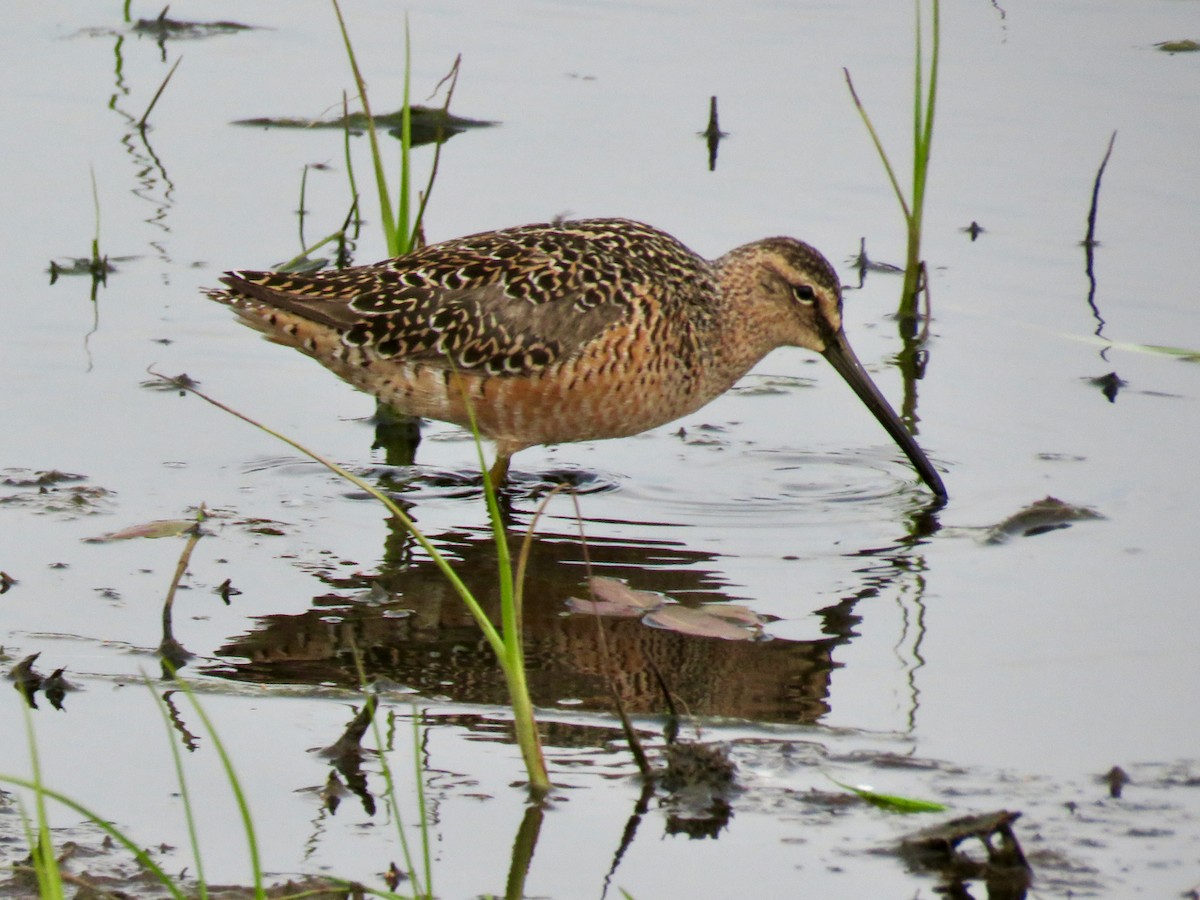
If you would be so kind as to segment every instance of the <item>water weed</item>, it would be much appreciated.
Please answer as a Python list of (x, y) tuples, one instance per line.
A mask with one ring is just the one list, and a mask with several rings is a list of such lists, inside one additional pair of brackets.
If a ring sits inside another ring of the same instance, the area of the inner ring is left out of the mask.
[(920, 0), (916, 2), (913, 112), (912, 116), (913, 168), (910, 195), (906, 197), (880, 138), (855, 89), (848, 68), (843, 70), (853, 101), (863, 120), (884, 166), (903, 213), (906, 225), (907, 239), (903, 286), (899, 312), (903, 331), (915, 332), (917, 298), (927, 286), (925, 264), (921, 257), (921, 245), (924, 209), (931, 152), (938, 77), (940, 46), (940, 0), (932, 0), (931, 49), (928, 64), (928, 83), (926, 87), (926, 61), (923, 54), (923, 27)]

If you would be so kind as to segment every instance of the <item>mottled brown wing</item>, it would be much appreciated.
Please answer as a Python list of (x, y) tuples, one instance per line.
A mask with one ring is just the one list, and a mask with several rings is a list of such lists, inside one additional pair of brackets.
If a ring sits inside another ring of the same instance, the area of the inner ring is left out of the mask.
[[(475, 246), (459, 240), (377, 265), (324, 273), (229, 272), (222, 280), (229, 290), (217, 298), (238, 307), (239, 299), (337, 331), (344, 343), (385, 359), (411, 359), (493, 374), (530, 374), (575, 354), (628, 313), (629, 303), (605, 285), (603, 274), (588, 265), (593, 259), (574, 264), (535, 246), (498, 245), (495, 235)], [(264, 318), (247, 307), (252, 317)]]

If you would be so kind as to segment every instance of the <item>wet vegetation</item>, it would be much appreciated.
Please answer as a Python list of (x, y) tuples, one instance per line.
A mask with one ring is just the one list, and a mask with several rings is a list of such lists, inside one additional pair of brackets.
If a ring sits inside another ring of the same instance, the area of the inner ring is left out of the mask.
[[(365, 113), (353, 112), (327, 119), (312, 119), (281, 117), (259, 117), (237, 120), (231, 124), (261, 128), (279, 128), (309, 130), (332, 129), (349, 131), (353, 135), (362, 135), (373, 128), (377, 131), (381, 129), (396, 140), (402, 140), (405, 117), (403, 109), (390, 113), (374, 114), (369, 122)], [(410, 136), (409, 147), (442, 142), (469, 129), (493, 126), (495, 122), (467, 118), (451, 114), (446, 108), (431, 108), (414, 104), (408, 110)]]
[(927, 266), (921, 255), (921, 249), (926, 193), (930, 169), (934, 121), (937, 97), (940, 47), (940, 0), (931, 0), (930, 56), (927, 64), (923, 52), (922, 2), (916, 2), (913, 103), (912, 112), (912, 176), (910, 190), (906, 196), (880, 137), (856, 91), (848, 69), (843, 70), (851, 96), (875, 146), (902, 211), (906, 227), (907, 247), (903, 270), (904, 278), (898, 314), (902, 333), (914, 334), (917, 322), (917, 304), (922, 292), (928, 298), (929, 287)]

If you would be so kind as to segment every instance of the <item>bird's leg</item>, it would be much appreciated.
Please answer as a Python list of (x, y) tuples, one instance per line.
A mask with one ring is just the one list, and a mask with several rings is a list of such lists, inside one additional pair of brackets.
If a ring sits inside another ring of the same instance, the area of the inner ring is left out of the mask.
[(492, 487), (498, 490), (503, 487), (507, 479), (511, 455), (498, 447), (496, 459), (488, 474)]

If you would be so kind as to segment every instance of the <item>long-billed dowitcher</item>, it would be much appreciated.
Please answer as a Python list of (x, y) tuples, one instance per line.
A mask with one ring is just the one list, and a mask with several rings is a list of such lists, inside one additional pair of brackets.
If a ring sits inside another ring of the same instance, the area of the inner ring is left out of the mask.
[(946, 496), (940, 476), (859, 363), (843, 332), (841, 287), (834, 269), (817, 250), (793, 238), (773, 237), (747, 244), (709, 262), (663, 231), (624, 219), (594, 219), (525, 226), (454, 239), (372, 265), (308, 274), (235, 271), (221, 279), (228, 288), (210, 293), (274, 340), (304, 351), (350, 382), (406, 414), (469, 426), (472, 412), (479, 432), (496, 443), (497, 460), (490, 474), (497, 485), (506, 477), (511, 455), (529, 446), (629, 436), (676, 419), (720, 396), (773, 349), (795, 345), (823, 354), (892, 436), (934, 494)]

